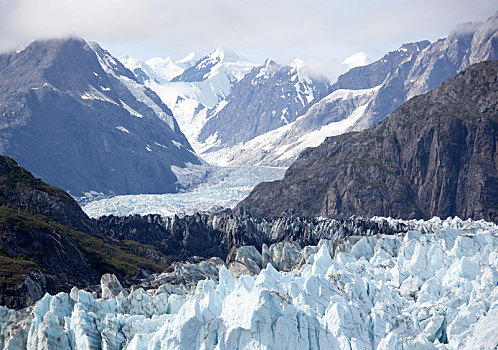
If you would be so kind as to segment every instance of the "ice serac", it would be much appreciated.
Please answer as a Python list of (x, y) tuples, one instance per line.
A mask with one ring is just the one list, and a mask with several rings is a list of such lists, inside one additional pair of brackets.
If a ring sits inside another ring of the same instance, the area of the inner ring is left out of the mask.
[(0, 153), (11, 156), (44, 180), (69, 192), (74, 196), (82, 196), (86, 193), (116, 194), (176, 192), (178, 188), (176, 175), (171, 169), (172, 165), (183, 169), (190, 164), (202, 164), (201, 160), (196, 156), (187, 140), (180, 130), (170, 110), (154, 92), (139, 82), (133, 73), (99, 45), (76, 38), (35, 41), (22, 51), (5, 56), (0, 67), (0, 112), (2, 116), (0, 136)]
[[(0, 348), (8, 349), (156, 349), (430, 349), (495, 348), (498, 344), (497, 334), (498, 228), (495, 224), (479, 221), (434, 218), (428, 221), (398, 222), (412, 229), (399, 235), (379, 235), (345, 241), (337, 246), (335, 241), (323, 240), (317, 245), (300, 250), (298, 254), (308, 261), (286, 273), (269, 264), (253, 276), (246, 274), (234, 278), (225, 266), (221, 266), (216, 278), (200, 280), (190, 292), (177, 294), (166, 284), (155, 289), (133, 289), (127, 296), (123, 294), (104, 299), (75, 288), (68, 294), (47, 295), (31, 309), (16, 311), (0, 308)], [(246, 249), (238, 256), (253, 259), (257, 254)]]
[(385, 120), (360, 133), (350, 133), (329, 138), (318, 147), (305, 150), (287, 171), (283, 180), (260, 184), (236, 207), (235, 211), (261, 216), (297, 215), (301, 216), (356, 215), (367, 217), (379, 215), (407, 218), (429, 218), (435, 215), (443, 217), (456, 216), (497, 221), (498, 176), (496, 143), (498, 135), (497, 117), (498, 113), (498, 61), (485, 61), (471, 66), (429, 93), (415, 97), (406, 102)]

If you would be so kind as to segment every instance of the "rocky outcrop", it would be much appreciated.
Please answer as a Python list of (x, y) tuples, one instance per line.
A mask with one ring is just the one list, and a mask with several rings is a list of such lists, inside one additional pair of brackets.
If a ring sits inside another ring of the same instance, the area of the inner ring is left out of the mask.
[(422, 218), (455, 216), (498, 221), (498, 155), (497, 148), (498, 122), (498, 61), (490, 61), (474, 65), (431, 92), (411, 99), (395, 111), (390, 117), (362, 133), (351, 133), (327, 139), (321, 146), (304, 151), (287, 172), (283, 180), (258, 185), (236, 208), (236, 212), (260, 216), (276, 216), (287, 215), (302, 216), (357, 215), (369, 217), (377, 215), (407, 218)]
[[(94, 222), (89, 219), (69, 195), (57, 188), (44, 183), (19, 166), (10, 158), (1, 155), (0, 163), (0, 304), (15, 308), (26, 307), (38, 301), (47, 292), (54, 294), (63, 291), (67, 292), (74, 286), (82, 288), (97, 284), (101, 275), (111, 271), (129, 285), (155, 272), (160, 272), (166, 268), (167, 259), (156, 248), (130, 241), (121, 242), (102, 235)], [(107, 286), (112, 286), (112, 282), (102, 278)]]
[(101, 297), (104, 299), (108, 299), (113, 298), (119, 296), (125, 297), (129, 294), (123, 287), (115, 275), (107, 273), (102, 276), (100, 281), (101, 287)]
[(218, 257), (225, 260), (234, 247), (253, 246), (259, 251), (264, 251), (264, 245), (270, 245), (277, 242), (292, 241), (300, 245), (317, 244), (322, 237), (330, 239), (354, 235), (358, 236), (380, 234), (392, 234), (406, 230), (405, 225), (398, 223), (392, 223), (385, 220), (373, 221), (354, 217), (341, 220), (313, 218), (285, 218), (269, 219), (233, 216), (230, 212), (210, 215), (198, 214), (181, 218), (175, 217), (163, 217), (156, 215), (119, 217), (111, 216), (98, 218), (95, 222), (103, 234), (107, 237), (119, 240), (132, 240), (156, 247), (170, 259), (180, 261), (195, 256), (207, 258)]
[(146, 290), (159, 288), (163, 292), (173, 294), (184, 294), (196, 286), (198, 282), (207, 279), (218, 280), (219, 271), (226, 263), (218, 257), (214, 257), (206, 259), (199, 257), (192, 257), (184, 261), (174, 262), (160, 274), (154, 275), (150, 278), (138, 284), (131, 287), (132, 291), (142, 287)]

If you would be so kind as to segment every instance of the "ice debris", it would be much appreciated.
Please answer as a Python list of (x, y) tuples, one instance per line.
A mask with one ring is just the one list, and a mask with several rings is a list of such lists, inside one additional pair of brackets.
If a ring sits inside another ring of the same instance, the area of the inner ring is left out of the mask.
[[(457, 228), (440, 220), (438, 228), (425, 233), (421, 221), (418, 229), (394, 236), (379, 235), (339, 241), (323, 240), (316, 246), (308, 246), (298, 252), (289, 242), (270, 248), (263, 246), (262, 253), (248, 247), (232, 252), (234, 261), (239, 261), (235, 279), (225, 266), (221, 265), (217, 283), (212, 279), (201, 280), (190, 293), (179, 295), (164, 287), (149, 290), (133, 289), (127, 296), (116, 279), (109, 275), (102, 280), (103, 299), (74, 287), (70, 294), (46, 295), (33, 307), (19, 312), (0, 307), (0, 348), (6, 349), (297, 349), (494, 349), (498, 344), (498, 231), (495, 225), (482, 222)], [(285, 254), (295, 267), (287, 272), (281, 271), (274, 260)]]

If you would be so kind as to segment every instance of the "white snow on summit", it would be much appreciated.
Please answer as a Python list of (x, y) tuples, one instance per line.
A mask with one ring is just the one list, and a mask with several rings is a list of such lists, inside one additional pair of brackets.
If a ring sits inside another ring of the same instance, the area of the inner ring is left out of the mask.
[[(211, 152), (203, 152), (201, 148), (199, 154), (209, 163), (221, 166), (233, 166), (245, 164), (256, 166), (289, 166), (306, 147), (317, 147), (328, 137), (338, 135), (354, 129), (356, 122), (365, 116), (372, 97), (379, 90), (379, 86), (370, 89), (356, 90), (339, 89), (333, 92), (316, 103), (303, 115), (293, 122), (258, 136), (245, 143), (241, 143), (232, 147), (227, 147)], [(342, 101), (348, 102), (356, 100), (364, 102), (343, 119), (325, 124), (311, 122), (313, 116), (328, 105)]]
[[(181, 74), (189, 66), (185, 65), (179, 64), (175, 62), (169, 57), (163, 58), (159, 57), (155, 57), (146, 61), (147, 66), (155, 73), (155, 77), (157, 77), (160, 82), (164, 82), (169, 81), (175, 77)], [(127, 63), (124, 65), (128, 67)]]
[[(208, 349), (348, 349), (366, 350), (411, 349), (496, 349), (498, 345), (498, 229), (496, 225), (484, 222), (463, 221), (458, 218), (443, 220), (436, 218), (428, 221), (411, 222), (421, 228), (393, 236), (353, 236), (343, 240), (321, 240), (318, 246), (307, 247), (300, 251), (301, 266), (289, 272), (279, 272), (270, 263), (255, 276), (243, 275), (235, 279), (224, 265), (220, 268), (218, 282), (209, 279), (201, 280), (194, 290), (185, 292), (166, 284), (153, 290), (135, 289), (128, 294), (112, 278), (108, 278), (116, 288), (111, 289), (106, 281), (102, 281), (103, 299), (74, 287), (69, 294), (47, 295), (32, 308), (20, 312), (0, 307), (0, 343), (3, 349), (23, 348), (32, 349)], [(268, 247), (263, 247), (263, 253), (268, 255)]]
[[(212, 52), (197, 61), (195, 68), (202, 69), (213, 65), (200, 81), (189, 82), (179, 81), (169, 81), (183, 73), (187, 68), (194, 67), (195, 54), (190, 54), (181, 61), (173, 62), (169, 57), (165, 59), (155, 58), (148, 60), (146, 64), (154, 73), (151, 80), (145, 82), (146, 86), (153, 90), (172, 111), (181, 129), (195, 150), (199, 147), (197, 137), (206, 120), (207, 110), (215, 107), (219, 102), (224, 100), (230, 93), (234, 85), (253, 69), (257, 64), (250, 62), (230, 51), (218, 47)], [(132, 70), (137, 65), (129, 59), (122, 62), (127, 68)]]

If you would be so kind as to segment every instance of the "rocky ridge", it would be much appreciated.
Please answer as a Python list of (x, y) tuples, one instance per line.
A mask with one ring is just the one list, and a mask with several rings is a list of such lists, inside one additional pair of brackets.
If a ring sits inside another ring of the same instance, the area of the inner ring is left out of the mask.
[(233, 248), (250, 245), (260, 252), (264, 244), (269, 245), (280, 242), (293, 242), (299, 246), (317, 244), (321, 238), (329, 239), (345, 237), (352, 235), (361, 236), (367, 236), (377, 234), (393, 234), (407, 230), (404, 225), (383, 220), (373, 221), (354, 217), (346, 219), (304, 218), (285, 218), (267, 219), (235, 216), (229, 212), (209, 215), (199, 214), (182, 217), (163, 217), (156, 215), (118, 217), (112, 216), (102, 217), (94, 221), (104, 235), (120, 241), (131, 240), (156, 247), (170, 259), (180, 261), (196, 256), (205, 258), (218, 257), (225, 260)]
[(20, 52), (2, 55), (0, 61), (0, 153), (10, 156), (45, 181), (61, 188), (78, 197), (90, 194), (107, 194), (156, 193), (176, 192), (180, 187), (175, 169), (182, 169), (190, 165), (202, 166), (202, 161), (196, 156), (169, 109), (154, 92), (138, 82), (135, 76), (108, 52), (95, 43), (90, 43), (78, 38), (36, 41)]
[(387, 119), (360, 133), (351, 133), (329, 138), (320, 147), (306, 149), (288, 170), (283, 180), (259, 185), (235, 208), (236, 212), (260, 216), (273, 216), (290, 215), (299, 216), (358, 215), (368, 217), (379, 215), (403, 218), (421, 218), (457, 216), (486, 219), (492, 221), (498, 220), (498, 182), (498, 155), (496, 148), (498, 129), (497, 119), (498, 111), (498, 61), (489, 61), (473, 65), (425, 95), (417, 96), (403, 104)]

